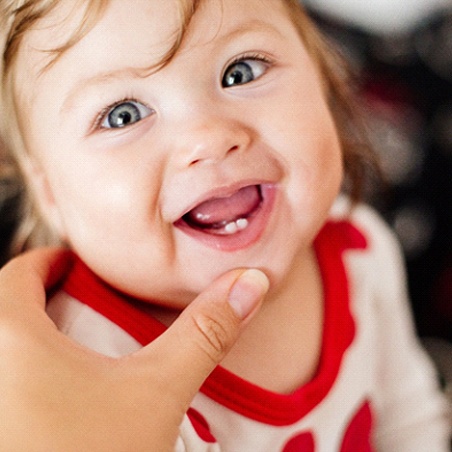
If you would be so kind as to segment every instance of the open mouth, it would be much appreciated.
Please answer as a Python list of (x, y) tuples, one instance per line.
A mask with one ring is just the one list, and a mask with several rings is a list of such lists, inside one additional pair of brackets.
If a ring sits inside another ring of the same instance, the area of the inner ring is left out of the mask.
[(274, 197), (274, 186), (270, 184), (244, 186), (228, 196), (213, 197), (199, 204), (181, 217), (174, 225), (190, 236), (214, 248), (232, 251), (246, 247), (258, 240), (266, 226), (272, 206)]
[(182, 219), (189, 227), (203, 231), (205, 233), (219, 235), (231, 235), (244, 230), (248, 227), (251, 217), (257, 212), (261, 205), (262, 201), (261, 187), (257, 185), (253, 185), (242, 188), (230, 196), (226, 197), (213, 198), (200, 204), (183, 216)]

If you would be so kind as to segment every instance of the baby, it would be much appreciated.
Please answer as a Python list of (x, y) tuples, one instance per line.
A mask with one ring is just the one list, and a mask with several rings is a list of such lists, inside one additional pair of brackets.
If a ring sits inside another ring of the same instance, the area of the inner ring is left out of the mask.
[[(180, 312), (219, 275), (238, 267), (261, 269), (271, 281), (263, 306), (219, 368), (213, 372), (193, 402), (181, 427), (176, 450), (269, 451), (448, 451), (444, 408), (430, 363), (416, 341), (408, 312), (401, 257), (391, 234), (373, 211), (357, 202), (369, 156), (348, 96), (344, 70), (295, 0), (176, 0), (88, 1), (1, 0), (2, 60), (1, 74), (2, 135), (30, 187), (16, 244), (16, 250), (58, 240), (72, 248), (78, 259), (59, 292), (49, 302), (47, 311), (61, 330), (84, 345), (112, 357), (129, 354), (158, 337)], [(338, 193), (346, 186), (348, 195)]]

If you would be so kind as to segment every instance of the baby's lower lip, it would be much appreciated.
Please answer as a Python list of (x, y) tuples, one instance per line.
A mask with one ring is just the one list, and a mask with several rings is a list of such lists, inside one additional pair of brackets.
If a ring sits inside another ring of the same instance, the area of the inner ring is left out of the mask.
[(218, 250), (231, 252), (240, 250), (251, 246), (259, 240), (267, 226), (274, 203), (276, 192), (276, 187), (272, 184), (263, 184), (258, 186), (261, 199), (258, 205), (253, 207), (252, 211), (245, 216), (236, 218), (217, 224), (212, 228), (207, 228), (199, 227), (188, 222), (183, 218), (177, 221), (174, 225), (187, 235), (205, 245)]

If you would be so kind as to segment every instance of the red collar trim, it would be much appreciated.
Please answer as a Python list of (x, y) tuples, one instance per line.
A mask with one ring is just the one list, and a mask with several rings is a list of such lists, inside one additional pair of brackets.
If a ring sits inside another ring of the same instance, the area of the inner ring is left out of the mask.
[[(308, 383), (289, 395), (278, 394), (259, 387), (218, 366), (206, 381), (201, 390), (205, 395), (228, 408), (257, 421), (276, 426), (289, 425), (299, 420), (320, 403), (328, 393), (337, 377), (344, 354), (354, 338), (355, 326), (349, 307), (349, 294), (347, 277), (341, 254), (347, 249), (365, 249), (367, 245), (364, 236), (348, 222), (328, 222), (321, 231), (315, 241), (315, 246), (324, 285), (325, 311), (322, 353), (317, 375)], [(128, 297), (112, 288), (90, 271), (81, 260), (77, 259), (73, 268), (63, 286), (63, 290), (73, 297), (92, 308), (116, 324), (143, 345), (148, 344), (165, 331), (166, 327), (144, 312), (144, 303)]]

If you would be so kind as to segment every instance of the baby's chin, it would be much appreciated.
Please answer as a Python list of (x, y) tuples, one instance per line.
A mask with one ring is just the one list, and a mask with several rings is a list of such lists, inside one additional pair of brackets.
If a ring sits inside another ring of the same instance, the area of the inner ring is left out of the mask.
[(228, 272), (249, 266), (238, 265), (234, 266), (223, 267), (214, 269), (210, 268), (203, 271), (199, 269), (195, 271), (186, 272), (181, 279), (174, 278), (172, 287), (162, 287), (156, 290), (144, 297), (139, 297), (146, 301), (169, 309), (182, 310), (192, 302), (202, 293), (209, 289), (217, 279)]
[(262, 263), (250, 263), (238, 262), (232, 265), (212, 265), (204, 271), (199, 270), (190, 274), (184, 275), (184, 283), (180, 286), (179, 293), (169, 301), (173, 306), (180, 309), (185, 307), (195, 299), (199, 295), (210, 287), (218, 278), (227, 273), (241, 269), (251, 268), (255, 268), (264, 272), (269, 279), (270, 283), (270, 292), (277, 289), (284, 283), (288, 269), (281, 267), (274, 266), (269, 266), (268, 262)]

